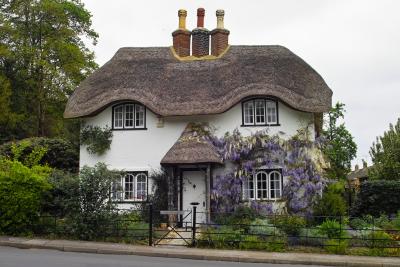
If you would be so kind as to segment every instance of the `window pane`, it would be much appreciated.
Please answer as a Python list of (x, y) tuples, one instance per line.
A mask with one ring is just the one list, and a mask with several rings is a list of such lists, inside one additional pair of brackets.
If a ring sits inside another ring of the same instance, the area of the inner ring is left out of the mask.
[(125, 127), (128, 128), (133, 128), (134, 118), (134, 104), (126, 104), (125, 107)]
[(112, 183), (111, 190), (111, 199), (115, 201), (119, 201), (122, 200), (122, 194), (123, 190), (122, 185), (122, 178), (118, 178), (117, 180)]
[(272, 171), (269, 175), (270, 183), (270, 198), (272, 199), (276, 199), (281, 197), (281, 192), (282, 188), (281, 181), (281, 175), (280, 173), (276, 171)]
[(144, 200), (146, 199), (147, 191), (147, 176), (143, 173), (141, 173), (136, 176), (136, 199), (139, 200)]
[(256, 100), (255, 103), (255, 108), (256, 124), (265, 124), (265, 101), (263, 100)]
[(263, 172), (259, 172), (256, 174), (257, 184), (257, 198), (260, 199), (265, 199), (268, 197), (267, 194), (268, 193), (267, 188), (267, 173)]
[(247, 200), (248, 199), (254, 199), (254, 185), (253, 176), (246, 178), (243, 183), (243, 199)]
[(125, 191), (124, 194), (124, 198), (127, 200), (133, 200), (134, 198), (134, 176), (131, 174), (127, 174), (125, 177), (125, 182), (124, 187)]
[(276, 124), (277, 122), (277, 113), (276, 102), (272, 101), (268, 101), (266, 102), (267, 110), (267, 123), (270, 124)]
[(136, 117), (135, 126), (141, 128), (139, 127), (144, 127), (144, 106), (137, 104), (135, 106), (136, 111), (135, 115)]
[(249, 102), (244, 103), (244, 124), (254, 124), (254, 106), (253, 101), (249, 101)]
[(114, 128), (123, 128), (123, 105), (122, 105), (114, 108)]

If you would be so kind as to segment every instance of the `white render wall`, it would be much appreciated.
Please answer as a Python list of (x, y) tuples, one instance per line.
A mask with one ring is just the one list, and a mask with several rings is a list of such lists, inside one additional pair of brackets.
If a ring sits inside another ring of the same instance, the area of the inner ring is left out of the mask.
[[(164, 118), (164, 128), (157, 128), (158, 117), (148, 109), (146, 111), (146, 124), (147, 130), (123, 130), (113, 131), (113, 136), (110, 150), (108, 150), (103, 156), (92, 155), (88, 153), (85, 146), (81, 146), (80, 153), (80, 166), (88, 165), (93, 166), (98, 162), (103, 162), (107, 164), (109, 168), (130, 171), (150, 171), (159, 169), (161, 159), (178, 139), (188, 122), (207, 122), (216, 128), (216, 135), (223, 136), (226, 131), (232, 132), (236, 127), (244, 136), (266, 128), (267, 127), (241, 127), (242, 119), (241, 103), (239, 103), (224, 113), (215, 115), (191, 116), (184, 116)], [(313, 122), (313, 114), (294, 110), (283, 103), (279, 101), (279, 120), (280, 126), (269, 127), (269, 134), (275, 134), (279, 132), (284, 132), (285, 136), (289, 137), (295, 134), (299, 128), (304, 127)], [(101, 126), (112, 126), (112, 107), (108, 107), (96, 116), (84, 119), (86, 125)], [(311, 129), (313, 133), (313, 124), (311, 124)]]

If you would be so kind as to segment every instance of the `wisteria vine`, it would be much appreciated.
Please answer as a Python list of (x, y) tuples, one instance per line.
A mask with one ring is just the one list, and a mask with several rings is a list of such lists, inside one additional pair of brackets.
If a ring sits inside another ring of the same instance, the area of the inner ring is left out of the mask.
[[(328, 182), (323, 177), (323, 169), (327, 167), (322, 151), (323, 141), (319, 138), (311, 141), (309, 130), (305, 128), (298, 130), (297, 134), (289, 139), (285, 139), (278, 135), (268, 135), (267, 131), (260, 131), (248, 136), (243, 136), (237, 129), (220, 138), (214, 136), (210, 130), (199, 130), (199, 132), (206, 133), (203, 138), (214, 145), (221, 156), (227, 164), (232, 164), (232, 170), (218, 176), (214, 180), (212, 192), (212, 210), (223, 212), (231, 212), (242, 203), (242, 183), (254, 173), (258, 168), (281, 168), (286, 181), (283, 188), (283, 197), (281, 201), (285, 201), (287, 212), (293, 214), (311, 214), (313, 205)], [(261, 213), (274, 213), (271, 202), (248, 201), (247, 204)]]

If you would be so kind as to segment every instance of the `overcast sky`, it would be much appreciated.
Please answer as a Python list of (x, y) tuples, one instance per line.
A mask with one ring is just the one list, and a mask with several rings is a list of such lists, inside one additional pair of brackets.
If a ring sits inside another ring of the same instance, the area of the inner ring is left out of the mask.
[(126, 0), (100, 1), (96, 0), (82, 0), (93, 16), (93, 26), (100, 36), (98, 44), (94, 48), (97, 62), (101, 65), (108, 61), (120, 47), (132, 46), (137, 47), (146, 46), (172, 46), (171, 32), (177, 28), (178, 23), (177, 10), (181, 8), (188, 10), (187, 29), (194, 29), (196, 22), (196, 8), (201, 7), (206, 9), (205, 27), (210, 30), (216, 27), (215, 9), (225, 9), (225, 27), (230, 30), (230, 45), (270, 45), (277, 44), (285, 46), (309, 63), (324, 79), (333, 92), (333, 102), (339, 101), (346, 104), (345, 124), (353, 135), (358, 146), (357, 160), (352, 163), (361, 163), (362, 159), (370, 160), (368, 151), (373, 141), (400, 117), (400, 1), (396, 0), (357, 1), (345, 0), (341, 1), (303, 0), (257, 1), (211, 0), (207, 1), (151, 0), (142, 1)]

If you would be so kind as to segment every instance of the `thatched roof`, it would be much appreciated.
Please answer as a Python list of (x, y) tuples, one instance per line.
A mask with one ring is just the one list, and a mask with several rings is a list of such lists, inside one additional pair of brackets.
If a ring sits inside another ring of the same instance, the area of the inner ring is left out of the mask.
[(325, 112), (330, 109), (332, 92), (319, 74), (304, 61), (286, 48), (281, 46), (231, 46), (227, 52), (222, 57), (212, 60), (202, 60), (182, 61), (176, 58), (169, 47), (141, 48), (121, 48), (112, 59), (82, 82), (69, 99), (64, 116), (70, 118), (94, 115), (112, 103), (125, 100), (139, 101), (155, 113), (162, 116), (212, 114), (222, 113), (246, 97), (260, 95), (275, 96), (296, 109), (309, 112)]
[(368, 170), (369, 172), (369, 167), (366, 166), (360, 169), (357, 169), (348, 173), (347, 178), (347, 179), (351, 180), (356, 179), (368, 178), (369, 177)]
[(189, 164), (212, 163), (216, 163), (220, 164), (224, 162), (221, 157), (218, 153), (213, 145), (206, 141), (203, 137), (198, 135), (192, 128), (190, 122), (183, 132), (181, 136), (177, 141), (166, 154), (161, 161), (161, 164)]

